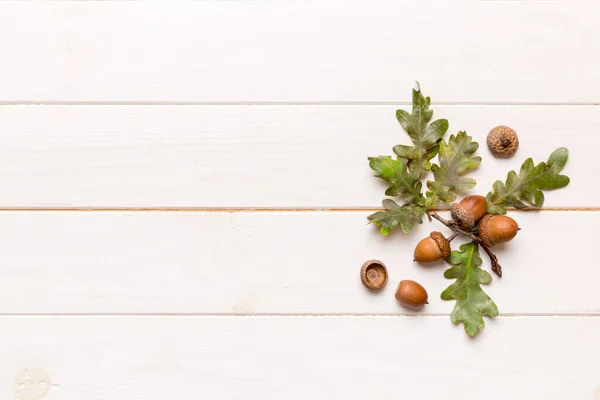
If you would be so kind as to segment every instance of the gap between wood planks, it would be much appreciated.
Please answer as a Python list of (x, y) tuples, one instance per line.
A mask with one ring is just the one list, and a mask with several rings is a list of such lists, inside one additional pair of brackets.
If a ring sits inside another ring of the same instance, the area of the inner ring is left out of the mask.
[[(291, 207), (287, 208), (265, 207), (160, 207), (26, 207), (22, 208), (0, 207), (0, 213), (5, 212), (161, 212), (184, 213), (273, 213), (283, 212), (294, 213), (319, 212), (352, 213), (361, 212), (370, 212), (385, 211), (381, 208), (370, 207), (358, 208), (309, 208)], [(547, 207), (540, 209), (526, 209), (522, 210), (514, 209), (507, 209), (512, 212), (600, 212), (600, 207), (565, 208), (559, 207)], [(449, 208), (435, 208), (434, 211), (445, 212), (449, 211)]]
[[(402, 101), (287, 101), (47, 101), (25, 100), (0, 100), (0, 106), (411, 106), (412, 102)], [(576, 107), (581, 106), (600, 106), (600, 102), (501, 102), (479, 101), (475, 102), (457, 101), (444, 101), (436, 102), (433, 106), (545, 106), (572, 106)], [(78, 0), (81, 1), (90, 1), (88, 0)]]
[[(173, 313), (0, 313), (0, 318), (7, 317), (44, 317), (51, 318), (88, 317), (92, 318), (111, 317), (121, 317), (126, 318), (135, 317), (146, 318), (157, 317), (164, 318), (215, 317), (263, 317), (267, 318), (272, 317), (387, 317), (412, 317), (425, 318), (429, 317), (438, 318), (447, 318), (451, 315), (448, 313), (432, 313), (428, 314), (410, 313), (314, 313), (231, 313), (178, 313)], [(503, 313), (492, 319), (507, 318), (549, 318), (553, 317), (570, 318), (595, 318), (600, 317), (600, 312), (582, 312), (572, 313), (567, 312), (563, 313)]]

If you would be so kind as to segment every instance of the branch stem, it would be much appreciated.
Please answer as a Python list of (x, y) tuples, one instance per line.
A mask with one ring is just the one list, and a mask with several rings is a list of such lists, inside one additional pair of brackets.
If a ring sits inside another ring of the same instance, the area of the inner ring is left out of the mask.
[(453, 232), (447, 239), (448, 242), (450, 243), (455, 238), (459, 235), (459, 232), (453, 231)]
[(428, 211), (428, 215), (433, 218), (437, 220), (450, 229), (454, 232), (448, 239), (450, 241), (455, 238), (457, 234), (461, 234), (469, 238), (477, 243), (487, 254), (490, 260), (491, 264), (491, 269), (498, 277), (502, 277), (502, 269), (498, 261), (497, 257), (484, 243), (481, 238), (478, 237), (471, 232), (466, 231), (462, 229), (457, 225), (455, 221), (445, 219), (440, 216), (434, 211)]

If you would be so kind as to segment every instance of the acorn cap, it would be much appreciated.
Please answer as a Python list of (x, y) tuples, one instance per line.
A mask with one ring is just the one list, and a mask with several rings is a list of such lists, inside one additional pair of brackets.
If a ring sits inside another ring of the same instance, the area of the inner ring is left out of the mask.
[(460, 224), (462, 228), (471, 229), (476, 224), (469, 210), (459, 203), (454, 203), (451, 207), (451, 214), (452, 218)]
[(483, 242), (485, 246), (490, 247), (492, 247), (495, 243), (491, 240), (488, 229), (488, 225), (490, 218), (492, 218), (493, 214), (486, 214), (481, 220), (479, 224), (479, 235)]
[(487, 145), (489, 150), (495, 157), (502, 158), (508, 158), (515, 154), (519, 145), (518, 137), (515, 131), (507, 126), (501, 125), (494, 128), (488, 133), (487, 140)]
[(387, 269), (383, 262), (376, 260), (370, 260), (365, 262), (362, 266), (361, 270), (360, 275), (361, 280), (364, 286), (371, 290), (378, 290), (384, 287), (387, 283), (388, 277)]
[(439, 248), (442, 254), (442, 259), (446, 260), (450, 257), (451, 251), (451, 249), (450, 244), (446, 238), (442, 233), (435, 231), (430, 233), (430, 237), (435, 241)]

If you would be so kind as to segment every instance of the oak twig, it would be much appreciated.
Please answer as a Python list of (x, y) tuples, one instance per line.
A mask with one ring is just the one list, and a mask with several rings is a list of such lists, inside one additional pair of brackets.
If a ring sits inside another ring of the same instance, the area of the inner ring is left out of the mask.
[(459, 235), (459, 232), (453, 231), (453, 232), (447, 239), (448, 242), (450, 243), (455, 238)]
[(483, 243), (482, 239), (478, 237), (472, 233), (464, 230), (457, 226), (456, 222), (447, 220), (438, 215), (435, 211), (428, 211), (428, 216), (432, 217), (434, 218), (453, 231), (453, 235), (448, 238), (449, 241), (455, 237), (455, 234), (461, 234), (471, 239), (477, 243), (487, 254), (490, 260), (491, 264), (491, 269), (498, 277), (502, 277), (502, 269), (495, 254)]

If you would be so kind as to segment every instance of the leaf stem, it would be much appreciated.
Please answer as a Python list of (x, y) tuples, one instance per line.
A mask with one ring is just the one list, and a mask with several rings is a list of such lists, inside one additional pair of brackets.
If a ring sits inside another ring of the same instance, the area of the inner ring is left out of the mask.
[(472, 233), (464, 230), (457, 226), (456, 222), (452, 220), (447, 220), (438, 215), (435, 211), (427, 211), (428, 216), (432, 217), (437, 220), (450, 229), (455, 233), (448, 238), (450, 242), (450, 240), (455, 238), (457, 234), (461, 234), (471, 239), (477, 243), (487, 254), (490, 260), (491, 264), (491, 269), (498, 277), (502, 277), (502, 269), (495, 254), (483, 243), (482, 239), (478, 237)]

